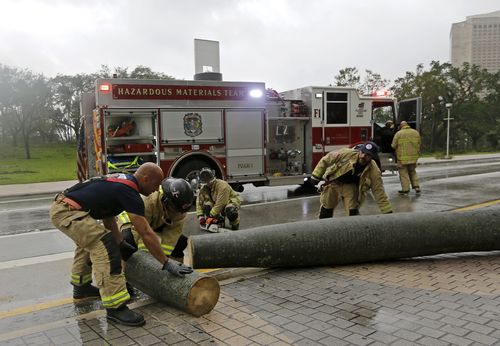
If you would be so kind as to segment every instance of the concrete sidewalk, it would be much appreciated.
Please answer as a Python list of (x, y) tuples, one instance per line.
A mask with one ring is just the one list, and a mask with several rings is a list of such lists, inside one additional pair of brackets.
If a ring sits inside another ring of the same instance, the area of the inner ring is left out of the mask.
[[(78, 182), (77, 180), (73, 180), (69, 181), (47, 182), (27, 184), (20, 184), (0, 185), (0, 198), (6, 197), (35, 195), (53, 193), (58, 193)], [(433, 157), (426, 157), (419, 159), (418, 163), (419, 165), (442, 164), (446, 164), (456, 162), (468, 161), (473, 162), (486, 162), (491, 159), (500, 159), (500, 153), (486, 153), (488, 154), (465, 155), (458, 155), (454, 156), (450, 159), (437, 159)]]

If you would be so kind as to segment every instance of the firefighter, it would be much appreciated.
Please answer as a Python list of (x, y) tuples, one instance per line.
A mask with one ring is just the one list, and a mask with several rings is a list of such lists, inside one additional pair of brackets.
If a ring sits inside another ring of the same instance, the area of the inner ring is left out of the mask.
[(378, 148), (376, 144), (372, 142), (367, 142), (356, 149), (342, 149), (328, 153), (317, 164), (312, 174), (313, 181), (318, 183), (318, 191), (321, 191), (320, 201), (321, 205), (319, 215), (319, 219), (333, 217), (334, 209), (342, 200), (345, 211), (349, 215), (359, 215), (359, 210), (370, 188), (381, 213), (392, 213), (392, 208), (384, 189), (383, 183), (380, 170), (375, 162), (378, 157)]
[[(166, 257), (155, 234), (144, 217), (144, 204), (139, 194), (149, 195), (158, 189), (163, 177), (163, 173), (160, 167), (153, 163), (145, 163), (133, 174), (115, 174), (91, 179), (73, 186), (56, 196), (50, 210), (50, 217), (55, 226), (74, 241), (76, 245), (71, 278), (74, 298), (100, 297), (105, 308), (108, 320), (130, 326), (139, 326), (145, 323), (144, 317), (126, 306), (130, 296), (127, 290), (121, 260), (127, 260), (135, 249), (124, 240), (114, 217), (123, 211), (127, 211), (132, 223), (153, 256), (163, 265), (163, 269), (181, 277), (192, 272), (192, 268), (183, 265)], [(92, 275), (99, 289), (92, 285)]]
[[(175, 178), (167, 178), (162, 181), (159, 190), (147, 196), (143, 197), (145, 208), (145, 217), (151, 227), (156, 233), (160, 239), (162, 249), (165, 256), (172, 257), (180, 260), (183, 256), (183, 251), (187, 245), (187, 238), (182, 233), (187, 214), (194, 201), (194, 193), (189, 183), (183, 179)], [(135, 229), (126, 210), (118, 216), (118, 225), (125, 239), (133, 246), (143, 251), (148, 251), (140, 235)]]
[(386, 153), (392, 153), (393, 151), (393, 147), (392, 149), (391, 145), (394, 135), (394, 122), (391, 120), (387, 120), (389, 121), (386, 121), (385, 125), (380, 131), (380, 148), (381, 152)]
[(406, 121), (402, 121), (399, 126), (399, 130), (395, 135), (392, 142), (392, 147), (396, 153), (397, 163), (402, 190), (397, 191), (401, 194), (408, 194), (410, 190), (410, 184), (417, 194), (421, 193), (416, 169), (417, 162), (420, 155), (421, 137), (417, 130), (410, 127)]
[(202, 168), (199, 175), (201, 186), (196, 202), (196, 213), (201, 227), (206, 228), (215, 223), (222, 228), (225, 224), (225, 218), (228, 218), (232, 230), (238, 230), (240, 222), (239, 215), (239, 211), (241, 204), (241, 200), (238, 193), (234, 191), (230, 185), (226, 181), (216, 178), (214, 172), (209, 168)]

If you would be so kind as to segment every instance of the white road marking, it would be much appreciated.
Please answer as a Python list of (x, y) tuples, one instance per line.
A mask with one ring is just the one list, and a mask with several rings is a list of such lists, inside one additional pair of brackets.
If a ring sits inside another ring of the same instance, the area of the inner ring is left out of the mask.
[(0, 270), (10, 269), (25, 266), (43, 263), (51, 262), (60, 260), (73, 258), (75, 252), (71, 251), (72, 252), (67, 252), (56, 254), (47, 255), (27, 258), (15, 260), (0, 262)]

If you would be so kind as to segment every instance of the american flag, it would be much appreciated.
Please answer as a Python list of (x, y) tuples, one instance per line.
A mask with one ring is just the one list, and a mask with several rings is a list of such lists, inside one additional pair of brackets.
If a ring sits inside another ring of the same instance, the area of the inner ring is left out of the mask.
[(82, 120), (80, 127), (77, 142), (77, 179), (81, 182), (87, 179), (87, 156), (85, 142), (85, 134), (84, 123)]

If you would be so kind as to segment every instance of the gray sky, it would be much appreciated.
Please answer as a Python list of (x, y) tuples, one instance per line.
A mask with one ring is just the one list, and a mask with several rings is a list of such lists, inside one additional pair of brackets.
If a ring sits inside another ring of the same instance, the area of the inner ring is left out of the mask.
[(449, 34), (452, 23), (463, 21), (470, 15), (492, 12), (500, 9), (499, 0), (247, 0), (32, 0), (1, 0), (0, 5), (0, 64), (29, 69), (52, 77), (59, 73), (70, 74), (97, 72), (101, 65), (128, 67), (130, 70), (140, 64), (182, 79), (192, 79), (194, 72), (194, 38), (220, 41), (221, 69), (225, 81), (261, 81), (279, 91), (311, 85), (326, 85), (332, 83), (339, 70), (346, 67), (356, 67), (361, 71), (369, 69), (391, 80), (404, 75), (405, 71), (415, 71), (416, 65), (422, 62), (426, 68), (432, 60), (449, 61)]

